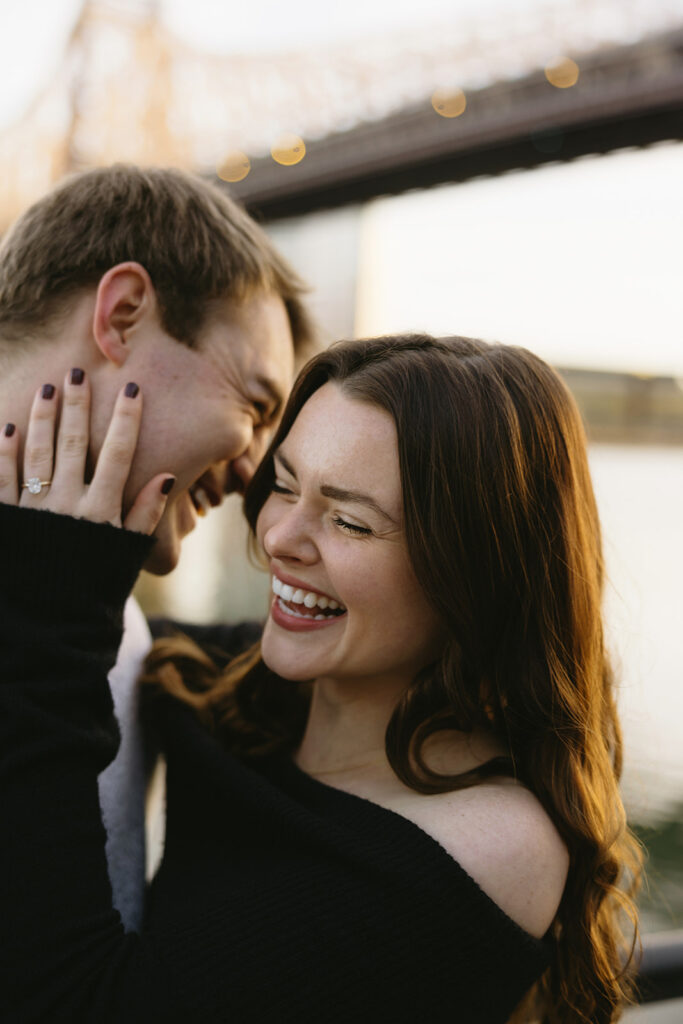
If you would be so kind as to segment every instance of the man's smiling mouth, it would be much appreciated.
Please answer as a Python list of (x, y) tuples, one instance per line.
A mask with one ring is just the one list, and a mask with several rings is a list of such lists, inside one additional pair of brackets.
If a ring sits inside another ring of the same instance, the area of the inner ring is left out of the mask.
[(225, 484), (214, 469), (208, 469), (188, 488), (188, 493), (194, 508), (198, 516), (205, 517), (212, 509), (221, 505), (226, 493)]
[(273, 575), (272, 580), (272, 590), (278, 599), (278, 605), (283, 612), (294, 617), (321, 620), (338, 617), (346, 613), (346, 609), (335, 600), (317, 592), (297, 588), (280, 580), (277, 576)]
[(189, 496), (198, 515), (202, 517), (206, 516), (213, 506), (205, 490), (201, 487), (195, 485), (189, 489)]

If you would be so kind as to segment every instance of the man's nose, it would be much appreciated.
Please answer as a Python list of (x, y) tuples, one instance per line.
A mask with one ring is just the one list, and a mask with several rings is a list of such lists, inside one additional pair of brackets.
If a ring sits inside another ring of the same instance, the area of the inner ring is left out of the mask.
[(270, 442), (275, 434), (275, 426), (256, 426), (253, 432), (249, 449), (254, 465), (257, 466), (263, 458)]
[(243, 493), (254, 475), (255, 467), (247, 453), (245, 453), (230, 463), (230, 470), (226, 477), (226, 491), (234, 490), (237, 480), (239, 483), (239, 490)]
[(243, 490), (247, 487), (265, 453), (273, 432), (263, 428), (256, 428), (253, 432), (247, 448), (231, 464), (232, 473), (239, 478)]

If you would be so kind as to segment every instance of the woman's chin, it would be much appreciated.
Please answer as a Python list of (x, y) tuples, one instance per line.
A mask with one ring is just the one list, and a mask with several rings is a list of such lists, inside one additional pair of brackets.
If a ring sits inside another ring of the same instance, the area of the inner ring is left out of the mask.
[(264, 663), (270, 670), (284, 680), (295, 682), (309, 681), (318, 674), (308, 659), (304, 660), (299, 652), (292, 649), (292, 645), (287, 642), (283, 643), (281, 638), (272, 636), (272, 623), (268, 621), (265, 627), (261, 643), (261, 656)]

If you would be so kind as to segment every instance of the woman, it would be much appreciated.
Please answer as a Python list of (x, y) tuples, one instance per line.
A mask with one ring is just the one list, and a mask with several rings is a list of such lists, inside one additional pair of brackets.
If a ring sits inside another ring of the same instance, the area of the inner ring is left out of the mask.
[[(120, 608), (150, 542), (132, 530), (151, 532), (163, 508), (164, 479), (151, 480), (123, 521), (125, 529), (11, 508), (1, 509), (8, 580), (2, 647), (3, 777), (13, 828), (3, 841), (9, 852), (6, 930), (11, 949), (10, 1020), (127, 1021), (450, 1021), (492, 1024), (514, 1021), (615, 1021), (629, 986), (619, 925), (639, 864), (618, 793), (621, 743), (600, 615), (602, 572), (599, 529), (579, 415), (558, 376), (528, 351), (466, 339), (418, 336), (337, 344), (303, 369), (274, 440), (246, 495), (246, 515), (269, 564), (274, 597), (260, 644), (222, 666), (186, 638), (160, 641), (148, 663), (149, 716), (169, 763), (167, 835), (163, 862), (150, 891), (146, 923), (140, 935), (124, 935), (110, 902), (95, 779), (117, 747), (105, 674), (115, 655)], [(90, 489), (61, 471), (58, 465), (42, 507), (120, 524), (123, 473), (102, 456)], [(123, 396), (110, 431), (130, 430)], [(0, 441), (0, 459), (10, 464), (16, 438)], [(228, 651), (243, 635), (224, 631)]]

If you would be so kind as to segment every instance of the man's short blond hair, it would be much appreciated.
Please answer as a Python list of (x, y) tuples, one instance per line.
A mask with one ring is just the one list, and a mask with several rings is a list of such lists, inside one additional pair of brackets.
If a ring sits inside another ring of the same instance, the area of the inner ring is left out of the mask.
[(96, 286), (102, 275), (115, 264), (136, 260), (147, 269), (156, 291), (162, 328), (173, 338), (192, 347), (217, 302), (227, 299), (239, 303), (261, 288), (279, 294), (286, 305), (296, 351), (306, 350), (312, 339), (312, 327), (302, 299), (304, 284), (274, 248), (263, 229), (225, 193), (201, 178), (176, 170), (117, 164), (72, 176), (24, 212), (0, 245), (0, 340), (14, 342), (45, 333), (68, 311), (70, 301), (86, 289)]

